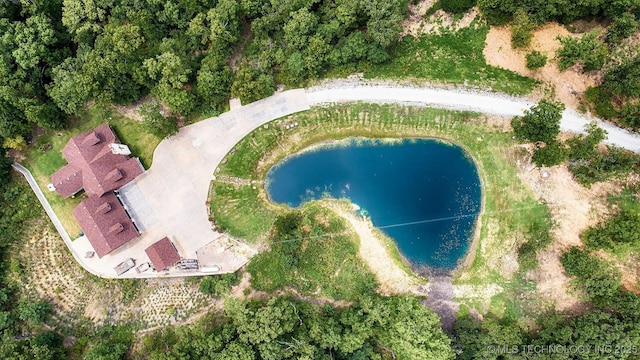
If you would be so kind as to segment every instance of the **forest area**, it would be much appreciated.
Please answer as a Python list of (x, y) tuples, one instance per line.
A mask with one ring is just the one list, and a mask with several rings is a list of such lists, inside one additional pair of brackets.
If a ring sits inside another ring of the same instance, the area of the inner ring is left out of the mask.
[[(339, 258), (355, 270), (343, 283), (331, 283), (309, 258), (318, 259), (327, 249), (283, 243), (260, 255), (246, 270), (254, 274), (252, 286), (268, 295), (264, 298), (225, 301), (223, 311), (211, 312), (193, 324), (162, 328), (139, 334), (135, 324), (120, 323), (85, 327), (64, 327), (51, 319), (55, 310), (48, 301), (30, 296), (16, 281), (22, 267), (15, 255), (37, 219), (43, 216), (29, 187), (11, 171), (10, 149), (21, 150), (29, 145), (35, 128), (64, 129), (90, 105), (128, 105), (148, 97), (159, 103), (144, 109), (149, 131), (162, 138), (177, 132), (176, 118), (192, 121), (226, 111), (230, 97), (239, 97), (245, 104), (271, 95), (279, 86), (296, 87), (334, 72), (347, 73), (368, 69), (382, 69), (431, 37), (401, 39), (402, 22), (407, 16), (408, 0), (9, 0), (0, 2), (0, 273), (0, 359), (388, 359), (500, 359), (548, 359), (550, 354), (521, 351), (528, 346), (605, 346), (606, 351), (588, 354), (594, 358), (627, 359), (640, 357), (640, 295), (623, 286), (621, 272), (602, 253), (623, 257), (640, 250), (640, 188), (626, 185), (621, 195), (607, 199), (613, 214), (580, 234), (585, 246), (570, 248), (560, 259), (573, 287), (590, 306), (579, 313), (541, 312), (536, 323), (523, 323), (515, 311), (481, 318), (461, 311), (452, 333), (443, 333), (438, 317), (414, 296), (385, 297), (376, 293), (376, 281), (355, 258), (356, 249), (343, 238), (334, 239), (342, 251)], [(533, 28), (554, 20), (570, 28), (582, 19), (603, 25), (579, 37), (565, 37), (555, 59), (561, 69), (575, 68), (582, 72), (602, 74), (600, 82), (583, 94), (591, 112), (632, 130), (640, 128), (640, 62), (637, 35), (640, 25), (640, 0), (596, 0), (580, 2), (565, 0), (439, 0), (432, 6), (459, 15), (477, 5), (487, 25), (511, 25), (513, 47), (527, 48)], [(637, 174), (638, 156), (613, 147), (598, 148), (606, 133), (594, 126), (584, 134), (560, 141), (559, 115), (564, 105), (545, 100), (512, 122), (515, 137), (524, 142), (547, 144), (534, 152), (533, 162), (542, 167), (566, 163), (577, 181), (587, 187), (601, 181)], [(297, 238), (305, 225), (318, 234), (329, 230), (310, 224), (309, 209), (276, 218), (272, 238)], [(535, 261), (536, 252), (550, 243), (549, 224), (532, 224), (527, 241), (519, 248), (522, 263)], [(213, 280), (210, 276), (200, 282), (200, 291), (223, 298), (240, 279), (236, 277)], [(283, 295), (286, 288), (309, 294), (316, 283), (327, 287), (326, 298), (342, 301), (340, 306)], [(278, 277), (274, 264), (307, 276), (306, 289), (297, 277)], [(527, 55), (527, 67), (542, 67), (549, 59), (534, 51)], [(449, 48), (468, 48), (456, 34), (443, 34)], [(580, 358), (581, 353), (554, 353), (556, 359)]]

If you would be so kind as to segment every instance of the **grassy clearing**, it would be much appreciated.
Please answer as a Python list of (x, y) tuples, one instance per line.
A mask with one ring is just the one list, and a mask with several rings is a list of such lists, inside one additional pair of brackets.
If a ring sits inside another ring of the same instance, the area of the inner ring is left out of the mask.
[(273, 205), (269, 204), (259, 196), (259, 190), (249, 185), (237, 186), (230, 184), (216, 182), (213, 189), (215, 201), (211, 201), (211, 215), (215, 219), (216, 225), (226, 230), (230, 233), (247, 241), (254, 244), (268, 232), (272, 225), (275, 217), (275, 213), (272, 209)]
[(270, 292), (287, 287), (292, 288), (306, 295), (324, 295), (337, 300), (356, 300), (360, 294), (369, 292), (376, 287), (375, 277), (368, 270), (365, 265), (357, 256), (359, 240), (353, 231), (347, 232), (344, 219), (340, 218), (330, 210), (315, 202), (305, 204), (301, 211), (301, 226), (294, 239), (281, 239), (276, 236), (272, 241), (270, 250), (261, 253), (252, 260), (247, 269), (252, 274), (251, 285), (256, 289)]
[(361, 65), (356, 68), (343, 68), (331, 72), (327, 77), (345, 76), (355, 71), (362, 72), (366, 78), (375, 79), (411, 79), (458, 85), (468, 85), (496, 90), (516, 95), (527, 94), (531, 92), (538, 83), (534, 80), (517, 74), (511, 71), (488, 65), (483, 54), (486, 36), (489, 30), (488, 26), (475, 23), (470, 26), (456, 31), (446, 30), (441, 35), (430, 35), (426, 34), (419, 37), (407, 36), (393, 49), (387, 62), (377, 65)]
[[(512, 133), (487, 126), (476, 114), (468, 112), (454, 112), (436, 109), (403, 107), (392, 105), (356, 104), (318, 108), (270, 123), (268, 127), (261, 127), (237, 144), (227, 162), (220, 166), (221, 174), (243, 178), (264, 179), (269, 168), (284, 157), (316, 143), (355, 136), (379, 138), (400, 137), (431, 137), (448, 139), (464, 146), (477, 162), (483, 183), (485, 213), (480, 220), (479, 240), (475, 244), (473, 260), (457, 273), (456, 282), (477, 285), (496, 283), (507, 289), (523, 288), (522, 282), (512, 278), (503, 265), (505, 255), (511, 255), (516, 262), (518, 254), (518, 247), (530, 238), (532, 223), (547, 224), (548, 208), (535, 200), (518, 178), (515, 162), (524, 160), (526, 155), (511, 138)], [(285, 125), (294, 121), (300, 125), (292, 130), (285, 130)]]
[(75, 237), (81, 230), (72, 215), (72, 210), (87, 196), (82, 193), (72, 199), (64, 199), (54, 192), (50, 192), (45, 188), (50, 182), (50, 176), (66, 164), (66, 160), (62, 157), (61, 151), (70, 138), (82, 132), (92, 129), (105, 122), (109, 123), (120, 140), (129, 146), (133, 156), (139, 157), (145, 168), (151, 167), (153, 152), (161, 140), (146, 132), (140, 122), (122, 116), (109, 110), (96, 106), (91, 106), (72, 121), (66, 130), (45, 130), (25, 152), (25, 159), (23, 163), (32, 173), (65, 228), (71, 237)]

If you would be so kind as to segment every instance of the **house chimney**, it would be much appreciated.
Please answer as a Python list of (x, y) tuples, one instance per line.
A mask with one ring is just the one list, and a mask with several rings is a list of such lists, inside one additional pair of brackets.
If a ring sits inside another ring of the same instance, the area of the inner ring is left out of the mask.
[(111, 226), (109, 230), (109, 234), (114, 234), (122, 232), (124, 229), (124, 227), (122, 223), (117, 223), (112, 226)]
[(114, 182), (115, 182), (123, 178), (123, 174), (120, 169), (116, 168), (115, 169), (111, 171), (107, 174), (106, 179), (107, 180)]
[(105, 202), (98, 207), (96, 212), (100, 214), (105, 214), (109, 212), (112, 208), (110, 204), (107, 202)]
[(83, 141), (83, 145), (90, 145), (90, 146), (98, 144), (100, 141), (100, 139), (98, 135), (95, 131), (93, 131), (87, 135)]

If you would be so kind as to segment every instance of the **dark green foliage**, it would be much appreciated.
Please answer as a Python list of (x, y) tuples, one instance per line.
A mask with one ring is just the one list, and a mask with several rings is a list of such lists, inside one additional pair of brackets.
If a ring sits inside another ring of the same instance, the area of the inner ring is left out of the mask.
[(545, 66), (547, 62), (547, 56), (543, 54), (538, 51), (532, 51), (526, 54), (526, 66), (528, 69), (535, 70)]
[(230, 291), (232, 287), (238, 284), (240, 280), (240, 278), (237, 273), (229, 273), (231, 274), (226, 274), (210, 276), (203, 277), (200, 283), (199, 288), (202, 293), (209, 295), (218, 296), (222, 296), (226, 294)]
[(457, 359), (499, 359), (498, 354), (494, 350), (496, 346), (500, 346), (510, 349), (517, 348), (526, 343), (524, 337), (525, 335), (518, 325), (514, 322), (506, 320), (500, 320), (493, 317), (487, 317), (481, 322), (468, 316), (466, 316), (457, 320), (454, 326), (454, 332), (455, 334), (453, 346), (458, 355)]
[(608, 220), (586, 230), (582, 235), (582, 237), (586, 245), (595, 249), (604, 249), (613, 250), (617, 247), (626, 245), (632, 248), (640, 249), (640, 203), (632, 196), (622, 198), (617, 203), (619, 210)]
[(616, 18), (614, 22), (609, 28), (606, 35), (605, 40), (608, 43), (617, 43), (630, 36), (636, 32), (638, 28), (638, 23), (634, 14), (626, 12), (618, 18)]
[(585, 98), (592, 106), (597, 116), (604, 119), (612, 119), (618, 117), (618, 112), (614, 106), (612, 102), (612, 96), (610, 92), (606, 90), (603, 86), (598, 86), (594, 87), (589, 87), (585, 92)]
[(449, 340), (442, 331), (437, 316), (413, 297), (381, 297), (377, 295), (363, 296), (349, 306), (337, 308), (315, 305), (282, 297), (275, 297), (268, 300), (241, 302), (233, 299), (226, 303), (224, 315), (187, 327), (178, 328), (177, 337), (170, 331), (161, 330), (166, 334), (152, 334), (153, 341), (143, 340), (145, 355), (149, 354), (151, 359), (201, 359), (204, 353), (211, 359), (385, 359), (391, 351), (400, 359), (453, 359), (454, 355), (449, 345)]
[(478, 5), (490, 24), (504, 24), (512, 19), (515, 13), (521, 9), (529, 13), (536, 23), (544, 23), (551, 20), (555, 20), (564, 23), (568, 23), (578, 19), (601, 16), (610, 19), (615, 19), (632, 8), (637, 7), (637, 3), (632, 0), (619, 0), (607, 1), (599, 0), (593, 1), (577, 2), (569, 0), (533, 0), (525, 2), (517, 0), (478, 0)]
[(45, 301), (42, 300), (38, 301), (27, 301), (21, 302), (18, 306), (18, 317), (22, 320), (27, 322), (32, 325), (37, 325), (43, 322), (50, 315), (51, 311), (51, 304)]
[(560, 164), (566, 161), (568, 157), (570, 149), (566, 148), (562, 142), (556, 140), (547, 144), (543, 147), (536, 149), (533, 155), (532, 160), (536, 165), (540, 167), (545, 166), (552, 166)]
[(440, 0), (439, 2), (441, 7), (444, 11), (456, 14), (461, 14), (466, 12), (470, 9), (475, 5), (475, 0)]
[[(580, 348), (593, 350), (587, 353), (598, 359), (609, 359), (613, 360), (634, 358), (638, 353), (632, 349), (640, 342), (640, 327), (632, 321), (623, 320), (612, 314), (597, 310), (564, 321), (560, 316), (552, 316), (543, 318), (543, 329), (531, 340), (534, 345), (555, 345)], [(627, 351), (596, 351), (595, 345), (602, 349), (630, 349)], [(569, 357), (555, 357), (559, 358), (571, 358)]]
[(560, 131), (560, 122), (564, 108), (563, 104), (558, 102), (554, 102), (547, 100), (541, 100), (537, 105), (525, 111), (525, 115), (521, 117), (514, 117), (511, 122), (515, 135), (520, 139), (535, 142), (541, 141), (549, 144), (554, 142)]
[(630, 103), (626, 103), (620, 110), (620, 121), (624, 126), (629, 127), (636, 130), (640, 127), (640, 103), (634, 104)]
[(513, 48), (523, 48), (528, 47), (530, 43), (533, 36), (531, 32), (535, 27), (535, 23), (530, 19), (528, 14), (524, 10), (520, 9), (514, 14), (514, 17), (511, 28), (511, 43)]
[(610, 178), (618, 176), (624, 176), (633, 170), (640, 160), (640, 157), (633, 153), (616, 147), (608, 146), (604, 150), (599, 150), (599, 145), (606, 137), (606, 131), (598, 127), (595, 122), (587, 125), (585, 129), (586, 135), (581, 134), (567, 140), (566, 144), (570, 147), (569, 158), (569, 169), (573, 174), (577, 181), (586, 186), (599, 181), (604, 181)]
[(51, 81), (51, 70), (71, 54), (69, 38), (61, 24), (59, 16), (62, 1), (51, 1), (47, 6), (26, 2), (10, 2), (14, 6), (3, 4), (3, 9), (11, 6), (12, 10), (0, 11), (0, 82), (0, 136), (10, 138), (20, 135), (28, 135), (34, 124), (50, 128), (60, 127), (65, 122), (65, 116), (52, 102), (45, 89)]
[(147, 103), (141, 107), (140, 112), (143, 118), (143, 125), (148, 132), (159, 138), (167, 138), (178, 133), (177, 119), (173, 117), (165, 117), (161, 112), (160, 108), (157, 103), (153, 102), (154, 103)]
[(569, 168), (578, 182), (584, 185), (588, 185), (615, 177), (621, 177), (627, 175), (640, 164), (640, 156), (633, 152), (616, 147), (611, 146), (607, 146), (607, 150), (602, 152), (596, 152), (592, 158), (585, 160), (574, 161), (570, 159), (570, 166)]
[(124, 326), (105, 326), (96, 334), (94, 342), (86, 353), (83, 358), (85, 360), (124, 360), (134, 339), (132, 330), (128, 327)]
[(616, 97), (640, 97), (640, 82), (636, 80), (640, 77), (640, 57), (636, 57), (628, 59), (624, 59), (621, 64), (612, 67), (606, 72), (602, 86), (602, 87)]
[[(4, 190), (4, 187), (8, 185), (11, 179), (11, 172), (12, 170), (11, 165), (14, 161), (12, 159), (6, 156), (6, 150), (0, 146), (0, 191)], [(0, 136), (0, 143), (2, 139)]]
[(276, 87), (273, 78), (269, 74), (263, 73), (260, 70), (249, 65), (242, 65), (236, 74), (236, 77), (232, 85), (231, 91), (231, 95), (240, 99), (243, 104), (250, 103), (271, 95), (275, 91)]
[(610, 263), (597, 257), (586, 251), (580, 249), (576, 247), (572, 247), (569, 251), (563, 254), (561, 258), (561, 262), (566, 272), (570, 276), (575, 277), (574, 283), (586, 293), (589, 299), (595, 304), (599, 306), (604, 306), (620, 292), (621, 275)]
[(607, 132), (598, 126), (597, 122), (593, 122), (585, 126), (585, 134), (579, 134), (567, 140), (566, 143), (570, 148), (570, 152), (569, 156), (570, 160), (576, 162), (583, 161), (587, 161), (598, 155), (598, 146), (607, 136)]
[(597, 32), (590, 32), (579, 38), (568, 36), (558, 38), (562, 46), (557, 52), (558, 65), (561, 71), (577, 64), (581, 65), (583, 71), (590, 71), (599, 70), (602, 68), (609, 56), (608, 48), (599, 40)]

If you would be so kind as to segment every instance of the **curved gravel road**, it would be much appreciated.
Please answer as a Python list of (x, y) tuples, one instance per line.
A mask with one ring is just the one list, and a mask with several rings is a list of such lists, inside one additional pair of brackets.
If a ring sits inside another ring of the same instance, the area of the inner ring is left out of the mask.
[[(334, 81), (317, 87), (306, 90), (310, 106), (325, 103), (364, 102), (405, 104), (427, 106), (457, 110), (466, 110), (495, 115), (512, 117), (523, 114), (524, 110), (536, 104), (525, 99), (513, 97), (492, 93), (445, 89), (405, 87), (398, 86), (349, 84), (342, 81)], [(563, 112), (561, 127), (562, 131), (581, 132), (590, 121), (595, 121), (609, 133), (605, 143), (618, 146), (640, 154), (640, 136), (599, 119), (578, 113), (570, 108)]]

